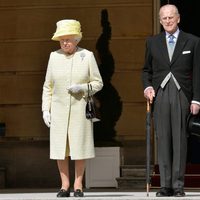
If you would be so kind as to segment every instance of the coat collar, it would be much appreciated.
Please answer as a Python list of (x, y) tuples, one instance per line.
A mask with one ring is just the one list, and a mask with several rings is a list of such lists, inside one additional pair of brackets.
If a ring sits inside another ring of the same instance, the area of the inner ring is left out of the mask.
[(160, 45), (160, 51), (161, 51), (164, 58), (170, 65), (173, 64), (178, 57), (178, 56), (182, 54), (182, 50), (184, 47), (187, 41), (188, 40), (183, 31), (180, 30), (177, 40), (176, 45), (174, 51), (174, 52), (171, 62), (170, 62), (168, 54), (167, 46), (166, 41), (166, 37), (165, 32), (162, 32), (160, 35), (160, 40), (159, 40), (161, 44)]
[(181, 56), (184, 47), (188, 39), (186, 38), (184, 32), (180, 31), (177, 41), (174, 52), (171, 63), (172, 63), (177, 59), (180, 54)]

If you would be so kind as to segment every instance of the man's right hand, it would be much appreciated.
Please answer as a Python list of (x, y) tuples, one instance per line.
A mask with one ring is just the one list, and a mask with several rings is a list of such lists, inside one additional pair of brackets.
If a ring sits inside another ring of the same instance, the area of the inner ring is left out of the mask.
[(144, 92), (144, 97), (148, 99), (149, 99), (150, 103), (154, 102), (153, 101), (154, 96), (155, 98), (155, 89), (154, 91), (153, 87), (149, 87), (145, 89)]
[(44, 122), (48, 128), (49, 126), (50, 128), (51, 120), (51, 116), (49, 111), (43, 111), (43, 118)]

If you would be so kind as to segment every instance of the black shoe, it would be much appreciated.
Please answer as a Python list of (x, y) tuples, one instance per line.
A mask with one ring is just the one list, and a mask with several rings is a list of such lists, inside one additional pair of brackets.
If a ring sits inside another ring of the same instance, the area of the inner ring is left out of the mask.
[(179, 188), (175, 189), (174, 190), (174, 196), (177, 197), (184, 197), (185, 195), (185, 193), (183, 189), (182, 188), (178, 189)]
[(83, 191), (79, 190), (81, 189), (76, 189), (74, 192), (74, 197), (83, 197), (84, 195)]
[(60, 190), (57, 195), (57, 197), (70, 197), (70, 189), (66, 190), (64, 189), (60, 189)]
[(159, 189), (161, 190), (156, 193), (156, 197), (162, 197), (169, 196), (173, 196), (173, 190), (170, 188), (162, 187), (164, 188)]

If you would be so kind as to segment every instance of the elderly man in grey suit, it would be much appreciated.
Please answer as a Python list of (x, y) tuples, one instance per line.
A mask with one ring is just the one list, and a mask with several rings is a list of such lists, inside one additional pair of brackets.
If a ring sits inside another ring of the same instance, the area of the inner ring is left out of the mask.
[(160, 173), (160, 182), (161, 188), (156, 194), (157, 197), (170, 196), (185, 196), (184, 187), (184, 176), (186, 163), (187, 147), (187, 136), (186, 125), (187, 117), (190, 112), (195, 115), (199, 113), (200, 107), (200, 38), (188, 33), (179, 30), (178, 24), (180, 21), (180, 16), (177, 7), (173, 5), (168, 4), (161, 7), (159, 12), (160, 22), (164, 29), (163, 32), (147, 39), (146, 48), (145, 61), (142, 73), (142, 78), (144, 89), (144, 95), (153, 105), (153, 111), (154, 125), (158, 148), (158, 161)]

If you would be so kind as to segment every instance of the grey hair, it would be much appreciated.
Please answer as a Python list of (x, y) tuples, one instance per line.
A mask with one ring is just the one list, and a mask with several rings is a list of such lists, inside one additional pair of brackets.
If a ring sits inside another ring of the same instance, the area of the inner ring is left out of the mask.
[(162, 5), (164, 6), (160, 7), (159, 16), (160, 19), (160, 14), (162, 9), (166, 7), (170, 7), (174, 9), (176, 15), (180, 16), (178, 9), (175, 5), (171, 4), (165, 4), (167, 5)]

